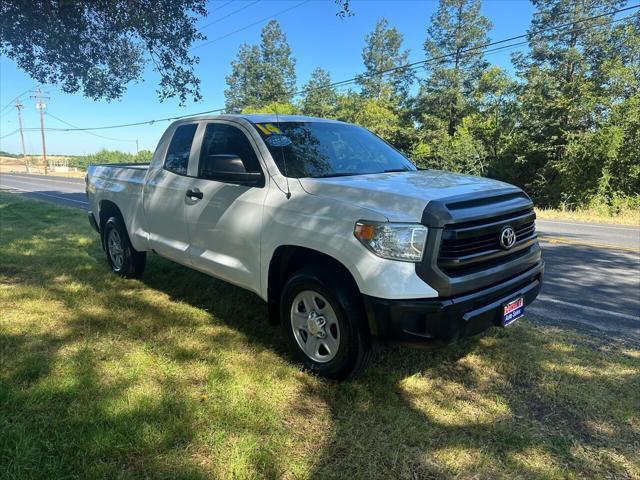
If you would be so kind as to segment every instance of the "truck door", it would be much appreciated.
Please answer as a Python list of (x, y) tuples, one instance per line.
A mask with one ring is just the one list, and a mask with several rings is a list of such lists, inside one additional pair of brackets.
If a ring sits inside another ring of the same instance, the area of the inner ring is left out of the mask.
[[(265, 180), (257, 155), (254, 142), (240, 125), (220, 121), (202, 124), (198, 136), (202, 138), (198, 159), (197, 178), (191, 179), (190, 189), (198, 195), (188, 200), (185, 209), (185, 216), (189, 234), (190, 254), (193, 267), (234, 284), (256, 291), (260, 289), (260, 236), (264, 200), (266, 195)], [(259, 181), (257, 185), (250, 186), (234, 180), (230, 171), (253, 173)]]
[(168, 147), (162, 168), (150, 172), (145, 185), (144, 198), (145, 215), (150, 245), (157, 253), (180, 263), (189, 265), (190, 261), (188, 249), (189, 237), (185, 221), (185, 205), (189, 199), (186, 195), (191, 183), (191, 178), (187, 176), (194, 136), (198, 126), (197, 122), (178, 126), (175, 130)]

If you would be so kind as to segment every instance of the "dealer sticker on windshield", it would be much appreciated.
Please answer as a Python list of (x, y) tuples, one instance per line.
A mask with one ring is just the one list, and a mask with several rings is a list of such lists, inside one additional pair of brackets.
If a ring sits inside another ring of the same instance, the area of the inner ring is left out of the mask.
[(524, 302), (522, 296), (502, 306), (503, 308), (503, 312), (502, 325), (506, 327), (512, 323), (524, 314)]

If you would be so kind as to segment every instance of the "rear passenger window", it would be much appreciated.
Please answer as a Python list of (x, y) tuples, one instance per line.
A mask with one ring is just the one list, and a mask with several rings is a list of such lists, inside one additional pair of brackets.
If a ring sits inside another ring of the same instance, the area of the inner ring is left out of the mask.
[(216, 160), (221, 157), (232, 156), (239, 157), (243, 165), (246, 172), (260, 173), (261, 171), (257, 157), (251, 144), (245, 134), (237, 128), (229, 125), (224, 124), (208, 123), (205, 131), (200, 155), (199, 168), (199, 177), (212, 179), (215, 178), (216, 170)]
[(178, 127), (175, 131), (167, 152), (165, 160), (164, 168), (172, 172), (183, 175), (187, 174), (188, 163), (193, 139), (197, 128), (197, 124), (189, 124)]

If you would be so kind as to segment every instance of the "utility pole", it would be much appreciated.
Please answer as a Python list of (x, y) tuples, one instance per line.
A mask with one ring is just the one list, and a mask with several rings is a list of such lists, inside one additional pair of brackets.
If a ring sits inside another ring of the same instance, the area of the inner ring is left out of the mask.
[(140, 153), (139, 152), (139, 150), (138, 139), (135, 140), (136, 146), (136, 154)]
[(29, 97), (36, 100), (36, 107), (39, 111), (40, 115), (40, 123), (42, 146), (42, 155), (44, 166), (44, 173), (47, 174), (48, 172), (48, 163), (46, 153), (46, 146), (44, 128), (44, 110), (46, 107), (46, 103), (43, 101), (51, 98), (46, 94), (49, 92), (42, 92), (39, 86), (38, 88), (31, 92), (34, 94)]
[(21, 114), (21, 110), (23, 107), (23, 105), (18, 98), (15, 104), (17, 111), (19, 126), (20, 137), (23, 157), (23, 161), (25, 162), (25, 166), (27, 173), (31, 173), (31, 168), (30, 161), (27, 159), (25, 146), (23, 132), (23, 128)]

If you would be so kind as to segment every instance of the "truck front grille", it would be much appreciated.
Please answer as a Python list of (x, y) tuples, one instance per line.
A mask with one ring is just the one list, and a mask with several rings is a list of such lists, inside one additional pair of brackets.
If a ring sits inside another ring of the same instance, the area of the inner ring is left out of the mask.
[[(437, 263), (439, 268), (449, 276), (454, 277), (471, 273), (496, 266), (503, 262), (509, 261), (525, 254), (527, 249), (536, 241), (535, 215), (532, 207), (522, 210), (479, 220), (465, 222), (444, 226)], [(509, 225), (514, 229), (516, 238), (514, 245), (508, 249), (502, 248), (500, 244), (500, 236), (502, 229)]]

